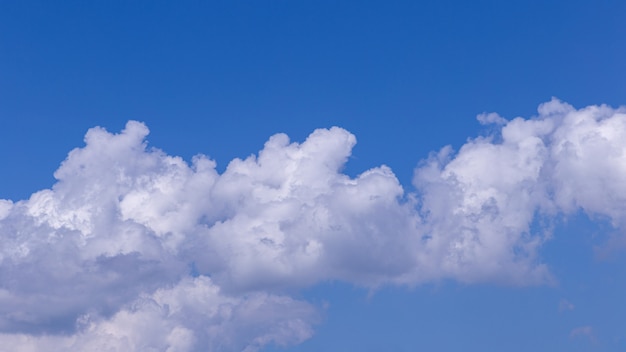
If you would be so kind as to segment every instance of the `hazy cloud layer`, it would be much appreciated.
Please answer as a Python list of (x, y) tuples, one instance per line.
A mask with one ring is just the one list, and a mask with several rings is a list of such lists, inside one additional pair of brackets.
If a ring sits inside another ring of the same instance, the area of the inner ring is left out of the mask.
[(470, 140), (456, 153), (447, 146), (420, 163), (414, 174), (415, 192), (406, 192), (388, 166), (370, 169), (353, 179), (341, 172), (357, 139), (341, 128), (315, 130), (302, 144), (290, 142), (286, 134), (273, 135), (257, 155), (233, 160), (221, 175), (216, 171), (214, 162), (200, 154), (189, 163), (146, 145), (147, 126), (131, 121), (119, 135), (95, 127), (85, 135), (85, 146), (71, 151), (55, 174), (57, 184), (22, 201), (0, 200), (0, 343), (17, 351), (57, 351), (91, 348), (101, 351), (254, 351), (269, 343), (291, 345), (309, 338), (319, 318), (318, 308), (287, 296), (288, 292), (326, 280), (341, 280), (370, 288), (390, 283), (411, 285), (446, 278), (467, 282), (495, 282), (524, 285), (550, 281), (550, 273), (537, 254), (538, 249), (550, 236), (551, 219), (579, 211), (609, 219), (615, 228), (624, 225), (626, 208), (626, 111), (595, 105), (578, 110), (557, 100), (541, 105), (537, 117), (507, 121), (495, 113), (479, 115), (479, 122), (501, 129), (493, 135)]

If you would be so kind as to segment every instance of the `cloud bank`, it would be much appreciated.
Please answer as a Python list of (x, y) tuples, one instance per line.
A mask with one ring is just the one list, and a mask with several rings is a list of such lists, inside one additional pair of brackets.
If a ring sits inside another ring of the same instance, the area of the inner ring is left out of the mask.
[(593, 105), (579, 110), (555, 99), (540, 106), (536, 117), (508, 121), (495, 113), (478, 115), (479, 122), (497, 126), (493, 135), (468, 140), (457, 153), (446, 147), (420, 162), (415, 171), (414, 191), (405, 191), (387, 166), (373, 167), (353, 179), (341, 172), (357, 139), (347, 131), (336, 127), (316, 130), (302, 143), (291, 142), (284, 133), (272, 136), (257, 155), (231, 161), (223, 174), (216, 171), (215, 162), (200, 154), (189, 163), (147, 145), (148, 128), (133, 120), (117, 135), (97, 127), (86, 132), (85, 146), (73, 150), (55, 173), (56, 184), (21, 201), (0, 200), (0, 344), (14, 351), (56, 351), (75, 350), (124, 351), (257, 351), (267, 344), (292, 345), (309, 338), (320, 319), (319, 307), (291, 297), (289, 293), (324, 281), (339, 280), (370, 288), (386, 285), (413, 285), (447, 278), (469, 283), (494, 282), (518, 285), (539, 284), (552, 280), (548, 269), (538, 256), (538, 249), (550, 238), (551, 219), (580, 212), (609, 220), (614, 227), (622, 228), (626, 214), (626, 110)]

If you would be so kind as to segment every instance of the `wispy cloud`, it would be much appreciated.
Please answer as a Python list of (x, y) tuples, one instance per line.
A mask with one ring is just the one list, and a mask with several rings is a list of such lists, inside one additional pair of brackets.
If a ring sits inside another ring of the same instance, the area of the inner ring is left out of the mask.
[(233, 160), (221, 175), (212, 160), (198, 154), (190, 163), (146, 145), (147, 126), (131, 121), (119, 135), (100, 128), (91, 129), (85, 136), (85, 146), (71, 151), (55, 174), (57, 182), (52, 188), (34, 193), (27, 201), (0, 201), (0, 313), (1, 343), (16, 350), (78, 350), (87, 345), (117, 350), (226, 351), (253, 351), (269, 343), (296, 344), (311, 336), (319, 315), (311, 304), (288, 297), (285, 293), (326, 280), (340, 280), (371, 288), (386, 284), (414, 285), (447, 277), (464, 282), (497, 282), (523, 285), (549, 282), (551, 273), (538, 256), (538, 250), (549, 237), (549, 229), (530, 230), (536, 220), (583, 211), (608, 217), (614, 227), (623, 226), (626, 203), (626, 116), (624, 110), (595, 105), (578, 110), (555, 99), (539, 107), (538, 117), (507, 121), (496, 115), (486, 115), (481, 122), (501, 124), (498, 138), (482, 137), (468, 141), (457, 153), (447, 147), (425, 159), (415, 171), (415, 192), (406, 192), (388, 166), (373, 168), (352, 179), (341, 172), (357, 139), (341, 128), (315, 130), (303, 143), (292, 143), (284, 133), (271, 137), (257, 156)]
[(583, 338), (587, 339), (592, 342), (596, 342), (596, 338), (594, 334), (594, 329), (590, 326), (583, 326), (572, 329), (570, 333), (570, 339)]
[(575, 305), (566, 299), (562, 299), (559, 303), (559, 311), (562, 312), (567, 311), (571, 311), (575, 309)]

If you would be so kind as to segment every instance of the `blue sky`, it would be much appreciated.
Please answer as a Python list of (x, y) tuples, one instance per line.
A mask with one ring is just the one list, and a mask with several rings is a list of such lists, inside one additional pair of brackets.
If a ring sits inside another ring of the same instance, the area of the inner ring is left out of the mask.
[[(0, 199), (12, 200), (0, 204), (0, 234), (4, 239), (0, 309), (0, 339), (19, 350), (28, 346), (105, 346), (96, 337), (150, 316), (142, 307), (147, 296), (159, 307), (159, 335), (174, 337), (164, 342), (147, 332), (136, 332), (119, 350), (156, 348), (176, 344), (179, 351), (213, 350), (318, 351), (445, 351), (526, 350), (622, 351), (626, 346), (623, 220), (626, 216), (624, 117), (626, 86), (624, 3), (617, 1), (209, 1), (102, 1), (84, 2), (0, 1)], [(198, 308), (198, 316), (168, 315), (160, 310), (180, 303), (182, 292), (220, 290), (220, 294), (187, 305)], [(216, 306), (238, 307), (230, 319), (207, 318)], [(464, 231), (471, 231), (478, 244), (468, 252), (446, 252), (471, 243)], [(190, 166), (196, 154), (204, 154), (217, 166)], [(492, 123), (480, 124), (476, 115), (497, 112)], [(228, 166), (231, 160), (258, 154), (263, 166), (250, 159)], [(437, 162), (435, 155), (448, 144), (454, 150)], [(267, 248), (251, 245), (260, 230)], [(278, 132), (288, 135), (293, 146), (279, 137), (266, 141)], [(454, 254), (463, 259), (451, 264), (445, 260)], [(125, 273), (122, 267), (145, 268)]]

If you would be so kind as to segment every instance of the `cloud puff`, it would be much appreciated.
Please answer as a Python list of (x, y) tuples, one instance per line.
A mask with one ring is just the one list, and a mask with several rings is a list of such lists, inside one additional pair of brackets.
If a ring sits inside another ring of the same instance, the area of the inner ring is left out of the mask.
[(21, 201), (0, 200), (0, 339), (4, 346), (15, 346), (14, 350), (62, 350), (98, 346), (97, 350), (253, 351), (269, 343), (288, 345), (307, 339), (319, 317), (314, 307), (284, 294), (326, 280), (340, 280), (371, 288), (386, 284), (412, 285), (447, 278), (468, 282), (541, 283), (551, 279), (549, 272), (538, 256), (538, 249), (550, 237), (549, 229), (541, 226), (556, 215), (582, 211), (609, 219), (616, 228), (623, 225), (626, 206), (626, 146), (626, 116), (623, 110), (596, 105), (578, 110), (557, 100), (541, 105), (537, 117), (507, 121), (493, 114), (480, 121), (503, 125), (493, 136), (470, 139), (457, 153), (447, 147), (418, 164), (414, 180), (415, 192), (406, 192), (388, 166), (375, 167), (353, 178), (341, 172), (357, 139), (347, 131), (337, 127), (314, 131), (303, 143), (294, 143), (284, 134), (273, 135), (257, 155), (231, 161), (223, 174), (216, 171), (215, 162), (199, 154), (189, 163), (146, 145), (147, 126), (131, 121), (121, 133), (113, 134), (99, 127), (87, 131), (84, 147), (72, 150), (55, 174), (56, 184)]
[(172, 287), (158, 289), (152, 294), (143, 294), (107, 319), (97, 314), (85, 313), (76, 319), (76, 332), (70, 336), (58, 335), (47, 335), (36, 337), (25, 333), (15, 334), (1, 334), (0, 339), (5, 350), (18, 351), (164, 351), (255, 351), (270, 342), (280, 345), (299, 343), (312, 335), (310, 322), (316, 319), (317, 314), (310, 304), (296, 301), (288, 297), (256, 293), (237, 298), (222, 295), (218, 287), (207, 277), (186, 278)]
[(491, 113), (482, 113), (478, 115), (476, 117), (480, 124), (485, 125), (493, 124), (498, 125), (503, 125), (507, 123), (507, 120), (499, 115), (499, 114), (493, 112)]
[(554, 99), (538, 108), (539, 115), (530, 119), (517, 118), (505, 124), (497, 135), (469, 140), (455, 155), (448, 147), (432, 156), (416, 171), (414, 183), (421, 195), (422, 205), (420, 209), (427, 227), (430, 250), (438, 255), (428, 257), (447, 274), (463, 281), (474, 281), (486, 278), (523, 283), (536, 280), (541, 281), (548, 277), (546, 267), (538, 263), (537, 249), (549, 236), (549, 227), (540, 226), (558, 214), (569, 215), (581, 210), (593, 217), (608, 218), (616, 228), (623, 225), (626, 206), (626, 185), (622, 181), (626, 176), (626, 114), (623, 108), (615, 109), (605, 106), (591, 106), (578, 110), (569, 105)]

